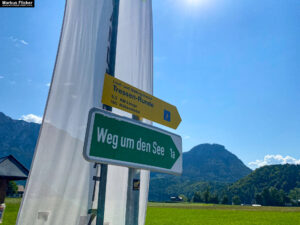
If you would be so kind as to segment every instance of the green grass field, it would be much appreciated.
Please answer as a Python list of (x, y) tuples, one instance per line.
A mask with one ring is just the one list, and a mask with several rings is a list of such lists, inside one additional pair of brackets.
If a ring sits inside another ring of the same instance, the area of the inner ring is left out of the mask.
[(18, 212), (20, 206), (21, 200), (20, 198), (6, 198), (5, 200), (6, 208), (4, 214), (3, 223), (1, 224), (6, 225), (14, 225), (16, 222), (16, 220)]
[(300, 225), (300, 208), (286, 207), (263, 207), (241, 206), (214, 205), (200, 204), (169, 203), (149, 203), (146, 220), (146, 225), (219, 225)]
[[(215, 205), (209, 204), (199, 204), (177, 203), (149, 203), (148, 206), (146, 221), (146, 225), (222, 225), (300, 225), (300, 207), (262, 207), (240, 206)], [(14, 225), (17, 217), (17, 215), (21, 200), (19, 199), (6, 198), (6, 209), (4, 215), (3, 225)]]

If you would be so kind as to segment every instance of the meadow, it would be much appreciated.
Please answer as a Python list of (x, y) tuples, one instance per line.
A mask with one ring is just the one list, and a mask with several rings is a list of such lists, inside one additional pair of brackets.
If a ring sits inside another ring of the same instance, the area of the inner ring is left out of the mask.
[(241, 206), (222, 205), (204, 204), (174, 203), (149, 203), (146, 218), (146, 225), (220, 225), (300, 225), (300, 207), (263, 207)]
[[(300, 207), (262, 207), (242, 206), (220, 205), (207, 204), (187, 203), (149, 203), (146, 218), (146, 225), (222, 225), (300, 225)], [(21, 200), (20, 199), (6, 198), (6, 209), (4, 215), (3, 225), (14, 225), (17, 217), (17, 215)]]
[(3, 222), (2, 225), (14, 225), (16, 222), (16, 220), (18, 212), (20, 206), (21, 200), (20, 198), (6, 198), (5, 200), (6, 208), (4, 214)]

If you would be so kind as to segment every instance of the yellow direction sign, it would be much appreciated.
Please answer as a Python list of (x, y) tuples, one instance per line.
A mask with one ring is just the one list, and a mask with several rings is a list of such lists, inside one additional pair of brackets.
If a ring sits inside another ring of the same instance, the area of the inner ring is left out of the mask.
[(143, 91), (116, 78), (106, 74), (104, 82), (102, 98), (102, 103), (128, 112), (133, 114), (164, 125), (176, 129), (181, 122), (181, 118), (178, 112), (176, 107), (153, 96)]

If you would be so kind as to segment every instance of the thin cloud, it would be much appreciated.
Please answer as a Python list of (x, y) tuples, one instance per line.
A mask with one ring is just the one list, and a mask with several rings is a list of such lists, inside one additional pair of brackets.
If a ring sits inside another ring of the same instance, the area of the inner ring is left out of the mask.
[(188, 135), (185, 135), (184, 134), (183, 139), (189, 139), (192, 138)]
[(20, 120), (23, 120), (27, 122), (31, 122), (41, 124), (42, 122), (42, 117), (36, 116), (38, 115), (31, 114), (27, 114), (29, 115), (22, 115), (20, 118)]
[(0, 79), (3, 79), (4, 77), (5, 76), (1, 76), (0, 74)]
[(23, 40), (20, 40), (20, 44), (21, 43), (25, 45), (28, 45), (29, 43)]
[(9, 39), (17, 45), (15, 45), (16, 47), (20, 45), (18, 44), (28, 45), (30, 44), (26, 41), (25, 40), (16, 38), (12, 36), (10, 36)]
[(46, 86), (49, 87), (50, 87), (50, 83), (47, 83)]
[(257, 168), (260, 167), (267, 165), (282, 164), (300, 164), (300, 159), (297, 159), (290, 156), (285, 156), (285, 157), (281, 155), (277, 154), (278, 155), (269, 155), (269, 154), (263, 157), (265, 158), (262, 160), (258, 160), (248, 163), (249, 166), (253, 168)]

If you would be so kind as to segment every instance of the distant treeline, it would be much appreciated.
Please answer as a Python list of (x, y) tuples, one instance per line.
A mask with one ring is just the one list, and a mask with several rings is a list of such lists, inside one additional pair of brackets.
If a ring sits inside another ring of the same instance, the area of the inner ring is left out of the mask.
[(230, 192), (222, 194), (221, 195), (215, 192), (211, 192), (209, 187), (203, 192), (196, 192), (191, 199), (189, 199), (183, 195), (179, 195), (186, 201), (197, 202), (202, 203), (225, 204), (232, 204), (236, 205), (245, 204), (257, 204), (267, 206), (300, 206), (300, 188), (295, 188), (291, 190), (287, 195), (283, 190), (279, 190), (274, 187), (266, 188), (260, 193), (256, 193), (254, 199), (250, 202), (242, 202), (240, 195), (234, 195)]
[(205, 190), (194, 192), (193, 196), (189, 198), (189, 201), (197, 202), (231, 204), (256, 204), (270, 206), (299, 205), (300, 203), (300, 165), (291, 165), (287, 164), (285, 165), (277, 165), (267, 166), (257, 169), (247, 176), (232, 184), (225, 186), (217, 191), (211, 191), (216, 189), (212, 186), (207, 186)]

